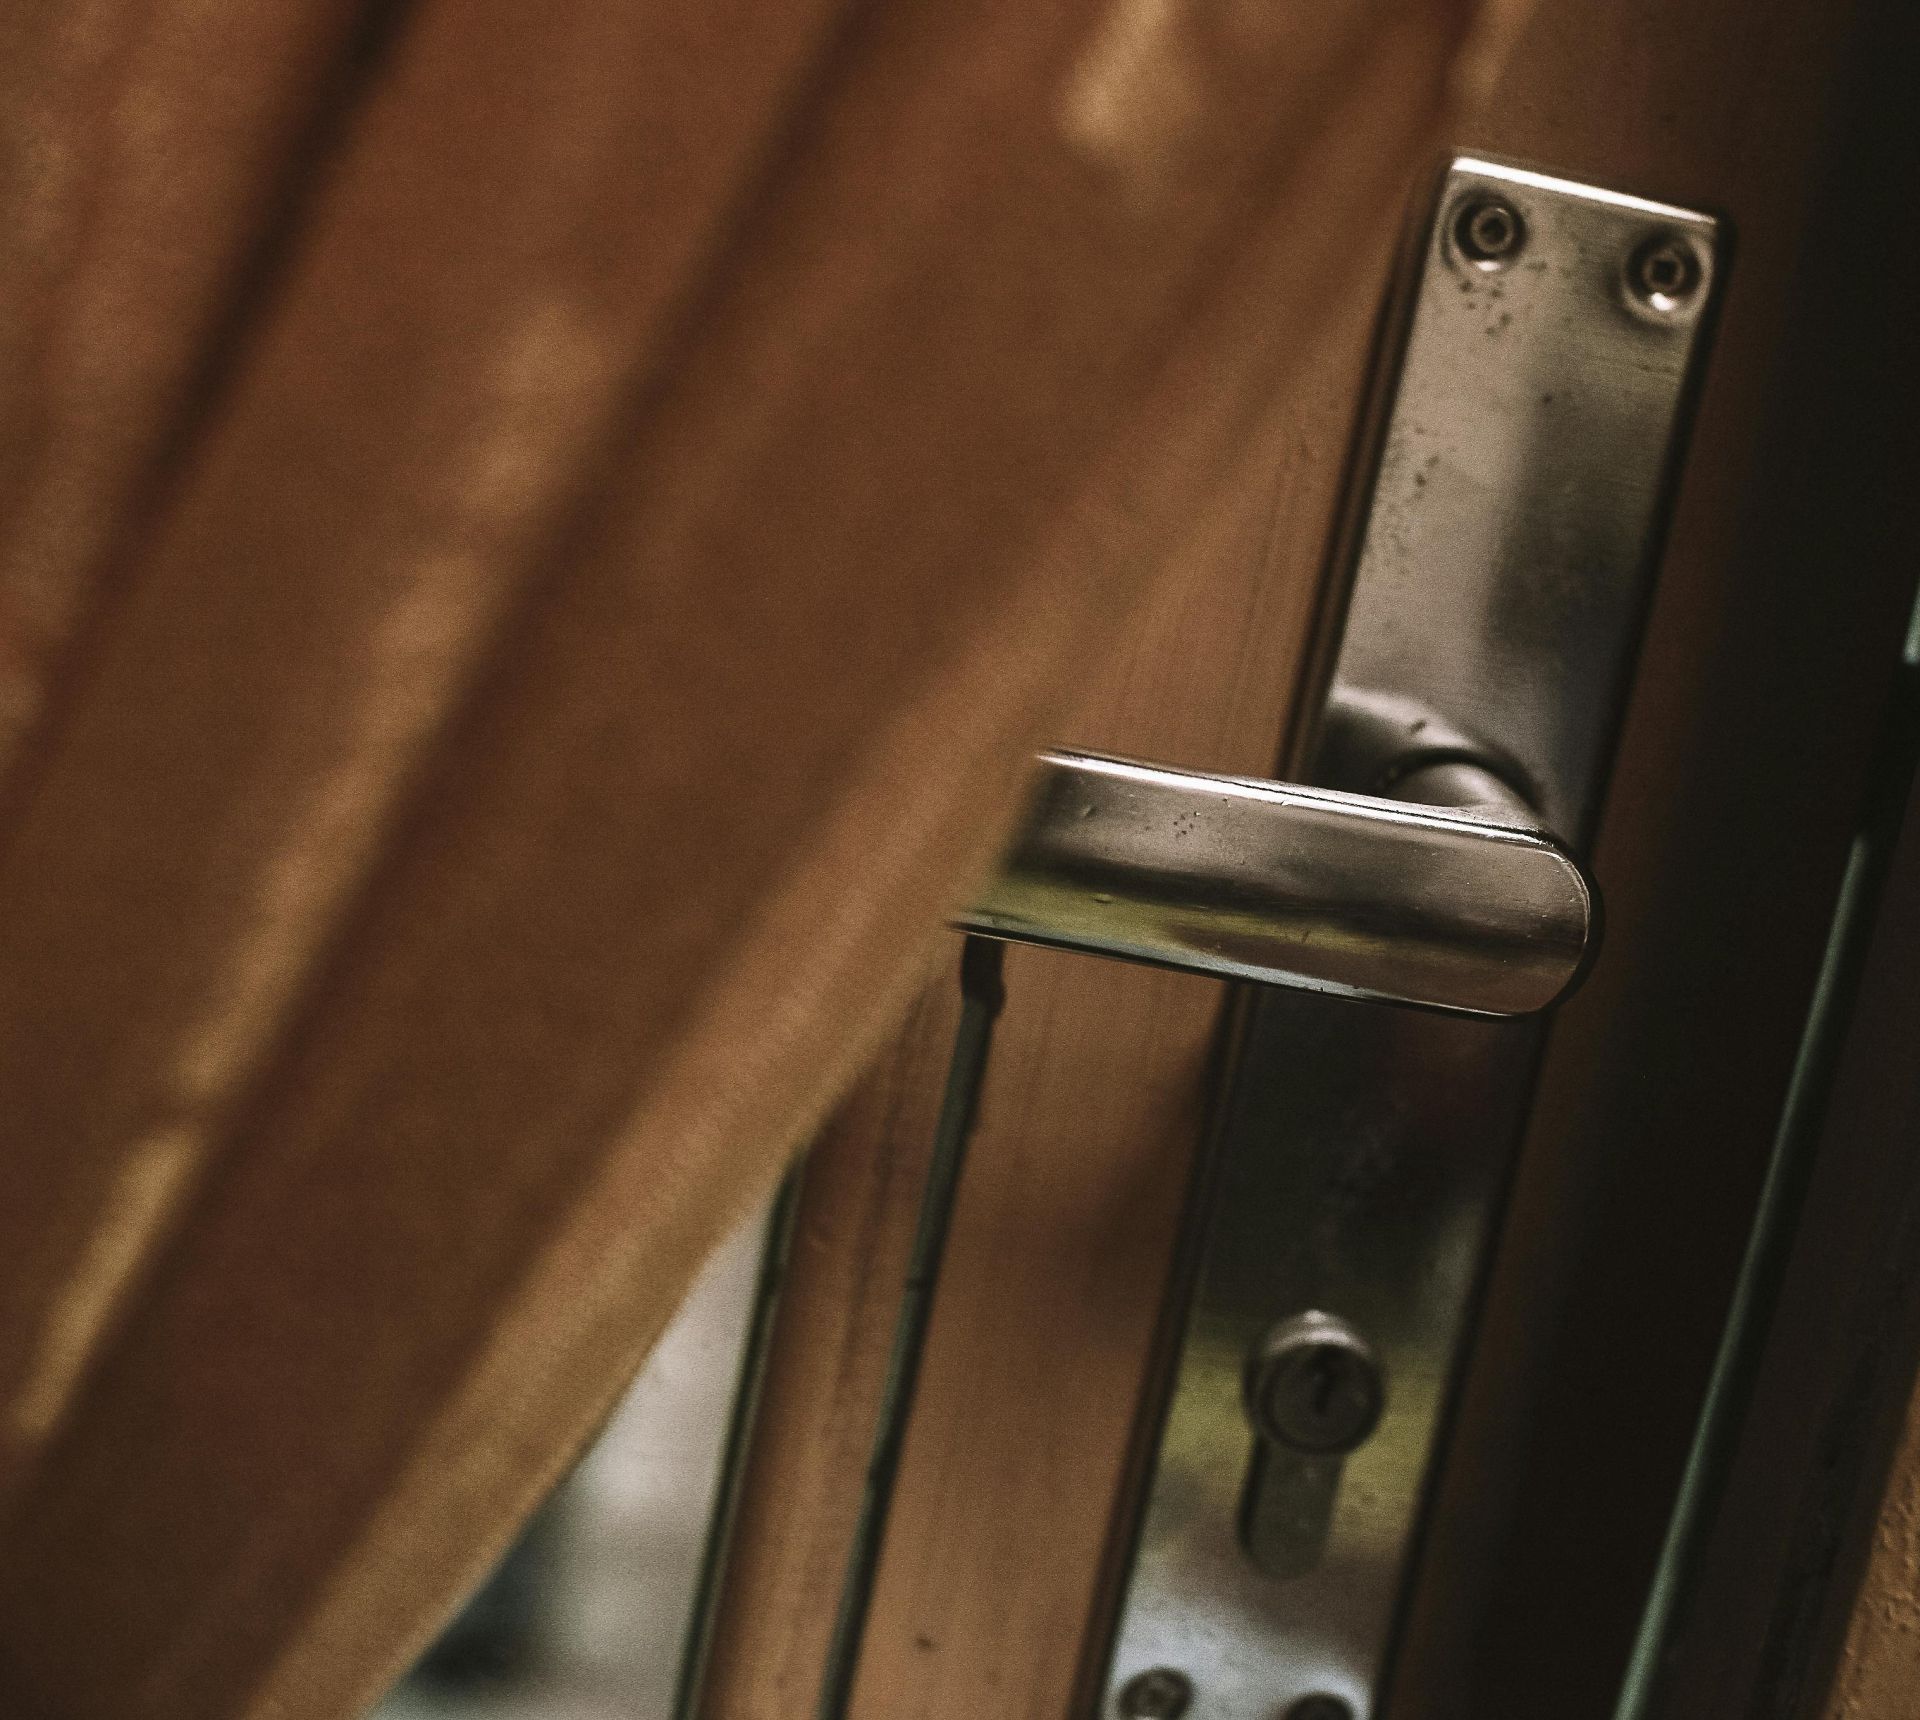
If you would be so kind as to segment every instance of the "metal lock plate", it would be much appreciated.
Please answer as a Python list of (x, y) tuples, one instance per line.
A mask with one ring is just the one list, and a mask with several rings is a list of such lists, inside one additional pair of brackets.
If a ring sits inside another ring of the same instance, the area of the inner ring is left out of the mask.
[[(1538, 1022), (1471, 1020), (1305, 992), (1265, 990), (1249, 999), (1203, 1191), (1190, 1303), (1101, 1696), (1103, 1714), (1131, 1715), (1154, 1678), (1178, 1680), (1191, 1720), (1276, 1720), (1290, 1713), (1367, 1716), (1381, 1701), (1417, 1530), (1545, 1032)], [(1501, 760), (1549, 829), (1580, 853), (1590, 841), (1638, 636), (1722, 251), (1713, 218), (1473, 157), (1451, 163), (1411, 267), (1349, 553), (1351, 596), (1323, 701), (1444, 711)], [(1378, 1367), (1380, 1405), (1369, 1415), (1352, 1358), (1300, 1362), (1292, 1377), (1271, 1371), (1287, 1324), (1310, 1316), (1338, 1323)], [(1340, 737), (1328, 729), (1301, 747), (1302, 780), (1379, 793), (1383, 785), (1341, 779)], [(1327, 1450), (1314, 1450), (1310, 1426), (1332, 1423)]]

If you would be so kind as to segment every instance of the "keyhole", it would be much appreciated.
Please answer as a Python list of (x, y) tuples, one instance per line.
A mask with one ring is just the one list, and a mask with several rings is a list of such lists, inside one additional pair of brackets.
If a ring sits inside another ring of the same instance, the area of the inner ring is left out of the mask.
[(1315, 1417), (1324, 1423), (1334, 1411), (1336, 1397), (1341, 1391), (1343, 1369), (1334, 1352), (1322, 1351), (1311, 1362), (1311, 1405)]
[(1378, 1363), (1364, 1341), (1336, 1317), (1316, 1311), (1285, 1322), (1273, 1329), (1250, 1358), (1245, 1385), (1247, 1407), (1257, 1429), (1267, 1438), (1294, 1451), (1318, 1456), (1349, 1452), (1369, 1436), (1383, 1408), (1383, 1384)]

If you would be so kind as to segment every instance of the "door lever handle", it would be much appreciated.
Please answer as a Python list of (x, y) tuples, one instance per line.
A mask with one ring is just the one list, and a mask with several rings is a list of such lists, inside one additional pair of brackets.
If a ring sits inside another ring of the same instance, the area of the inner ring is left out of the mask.
[(1411, 762), (1392, 799), (1259, 779), (1212, 775), (1084, 753), (1043, 753), (1030, 807), (995, 876), (957, 923), (968, 931), (1244, 980), (1485, 1016), (1539, 1012), (1565, 995), (1583, 974), (1597, 916), (1596, 892), (1580, 864), (1542, 827), (1524, 800), (1486, 763), (1456, 754)]
[[(1093, 906), (1103, 909), (1090, 944), (1158, 958), (1484, 1015), (1540, 1008), (1578, 979), (1597, 940), (1599, 901), (1572, 859), (1593, 839), (1711, 320), (1723, 239), (1711, 216), (1465, 155), (1451, 162), (1407, 248), (1403, 291), (1381, 323), (1380, 372), (1358, 444), (1286, 774), (1396, 802), (1320, 796), (1275, 783), (1221, 812), (1203, 778), (1112, 787), (1141, 825), (1124, 839), (1097, 835), (1103, 806), (1050, 761), (1032, 817), (986, 899), (989, 930), (1011, 910), (1077, 941)], [(1434, 1578), (1420, 1534), (1515, 1156), (1531, 1126), (1545, 1030), (1533, 1020), (1454, 1020), (1432, 1009), (1349, 1008), (1309, 991), (1272, 984), (1237, 1009), (1173, 1276), (1168, 1369), (1154, 1370), (1139, 1491), (1130, 1494), (1095, 1714), (1142, 1714), (1166, 1690), (1207, 1720), (1378, 1713), (1413, 1590)], [(1175, 792), (1203, 847), (1173, 830)]]

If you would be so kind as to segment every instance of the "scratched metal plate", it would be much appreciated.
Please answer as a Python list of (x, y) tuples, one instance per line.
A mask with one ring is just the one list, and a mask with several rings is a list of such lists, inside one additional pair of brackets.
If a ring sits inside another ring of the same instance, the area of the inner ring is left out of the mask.
[[(1191, 1720), (1280, 1720), (1301, 1697), (1320, 1694), (1368, 1716), (1389, 1680), (1395, 1627), (1514, 1151), (1526, 1121), (1544, 1027), (1476, 1021), (1274, 990), (1251, 1001), (1223, 1108), (1190, 1307), (1101, 1695), (1104, 1714), (1141, 1713), (1139, 1675), (1170, 1668)], [(1581, 849), (1590, 839), (1635, 652), (1721, 256), (1721, 234), (1712, 218), (1484, 160), (1460, 157), (1446, 171), (1409, 279), (1354, 540), (1347, 625), (1333, 660), (1331, 695), (1390, 694), (1417, 701), (1470, 732), (1516, 767), (1545, 823)], [(1240, 1401), (1245, 1357), (1274, 1323), (1311, 1308), (1342, 1316), (1363, 1334), (1386, 1366), (1386, 1412), (1371, 1440), (1342, 1462), (1311, 1464), (1257, 1447)], [(1469, 254), (1471, 212), (1492, 198), (1519, 216), (1521, 244), (1494, 260)], [(1329, 754), (1308, 749), (1310, 779), (1331, 783)]]

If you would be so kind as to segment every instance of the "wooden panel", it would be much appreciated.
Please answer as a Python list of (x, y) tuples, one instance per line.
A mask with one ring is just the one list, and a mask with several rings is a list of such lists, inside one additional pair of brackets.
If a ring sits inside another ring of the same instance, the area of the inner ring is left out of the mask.
[[(889, 1524), (850, 1711), (867, 1716), (972, 1714), (984, 1700), (1010, 1715), (1057, 1716), (1067, 1704), (1129, 1441), (1171, 1239), (1197, 1129), (1222, 990), (1208, 982), (1021, 948), (1007, 956), (1006, 992)], [(1315, 152), (1324, 230), (1275, 229), (1286, 254), (1320, 246), (1329, 327), (1287, 393), (1251, 396), (1235, 437), (1190, 444), (1216, 458), (1213, 504), (1193, 513), (1180, 567), (1098, 699), (1056, 739), (1200, 767), (1261, 773), (1271, 766), (1288, 707), (1358, 398), (1377, 288), (1417, 162), (1439, 142), (1440, 90), (1414, 77), (1384, 121), (1398, 169), (1356, 179), (1351, 155)], [(793, 1510), (772, 1505), (746, 1535), (707, 1711), (716, 1716), (782, 1714), (816, 1694), (839, 1582), (807, 1592), (757, 1576), (779, 1557), (757, 1539), (797, 1531)], [(1309, 93), (1364, 40), (1391, 52), (1362, 99), (1393, 103), (1392, 86), (1424, 58), (1417, 15), (1354, 9), (1281, 14), (1301, 50), (1281, 75), (1284, 89)], [(758, 1431), (757, 1490), (812, 1490), (803, 1535), (837, 1540), (864, 1479), (866, 1447), (846, 1449), (835, 1471), (801, 1462), (822, 1438), (820, 1418), (771, 1406)], [(849, 1359), (825, 1308), (785, 1326), (783, 1366), (845, 1385)], [(891, 1112), (862, 1149), (880, 1159), (931, 1135), (936, 1098), (929, 1084), (917, 1109)], [(1238, 328), (1251, 348), (1288, 321), (1279, 293), (1250, 289)], [(870, 1399), (886, 1360), (885, 1333), (875, 1331), (857, 1362)], [(885, 1300), (896, 1291), (885, 1260), (877, 1264)], [(1217, 364), (1233, 367), (1234, 342), (1222, 339)]]
[[(1816, 431), (1775, 390), (1797, 312), (1818, 316), (1823, 272), (1804, 247), (1849, 14), (1811, 0), (1682, 9), (1564, 2), (1543, 8), (1464, 142), (1727, 213), (1739, 253), (1599, 858), (1609, 905), (1609, 957), (1557, 1033), (1468, 1399), (1458, 1462), (1440, 1504), (1397, 1699), (1405, 1713), (1599, 1714), (1610, 1708), (1657, 1551), (1811, 985), (1878, 693), (1853, 671), (1902, 596), (1896, 569), (1859, 568), (1843, 605), (1809, 573), (1821, 511), (1797, 479)], [(1052, 1717), (1064, 1708), (1158, 1283), (1211, 1017), (1181, 982), (1022, 953), (1009, 966), (1010, 1000), (955, 1239), (858, 1696), (863, 1713), (945, 1714), (980, 1705)], [(1338, 446), (1360, 379), (1359, 319), (1328, 345), (1261, 457), (1287, 474), (1276, 516), (1275, 576), (1301, 578), (1322, 551), (1335, 471), (1301, 463)], [(1215, 766), (1271, 756), (1281, 701), (1242, 700), (1205, 756), (1182, 754), (1198, 645), (1150, 637), (1137, 653), (1137, 703), (1116, 694), (1068, 738)], [(1229, 546), (1223, 568), (1197, 562), (1194, 578), (1249, 578), (1254, 563)], [(1660, 1334), (1657, 1364), (1620, 1342), (1622, 1328)]]
[(1854, 9), (1808, 0), (1766, 4), (1563, 6), (1542, 10), (1474, 139), (1725, 213), (1736, 231), (1735, 264), (1599, 848), (1608, 942), (1588, 987), (1559, 1017), (1467, 1395), (1467, 1410), (1415, 1614), (1399, 1712), (1493, 1720), (1550, 1713), (1572, 1720), (1611, 1714), (1652, 1575), (1787, 1087), (1849, 841), (1886, 682), (1878, 672), (1911, 590), (1908, 551), (1876, 543), (1857, 508), (1883, 469), (1874, 431), (1856, 445), (1864, 387), (1905, 403), (1910, 384), (1846, 353), (1847, 319), (1871, 296), (1903, 304), (1901, 288), (1872, 286), (1904, 180), (1863, 198), (1873, 153), (1836, 163), (1829, 151)]
[(705, 1712), (714, 1715), (802, 1714), (815, 1707), (885, 1391), (887, 1361), (960, 1017), (958, 975), (947, 975), (919, 999), (903, 1031), (808, 1151), (727, 1570), (725, 1603), (716, 1622), (703, 1695)]
[(1878, 1525), (1838, 1671), (1825, 1712), (1829, 1720), (1902, 1720), (1912, 1713), (1916, 1690), (1920, 1690), (1920, 1402), (1917, 1398), (1893, 1462), (1893, 1475), (1881, 1505)]
[[(1914, 1323), (1914, 1137), (1916, 1008), (1911, 955), (1920, 932), (1920, 859), (1911, 828), (1891, 875), (1872, 952), (1847, 951), (1825, 988), (1826, 1027), (1803, 1057), (1792, 1126), (1769, 1194), (1778, 1231), (1751, 1265), (1746, 1343), (1722, 1387), (1729, 1419), (1695, 1483), (1701, 1514), (1693, 1544), (1670, 1578), (1671, 1618), (1643, 1711), (1662, 1720), (1718, 1715), (1797, 1717), (1819, 1709), (1861, 1544), (1870, 1538), (1874, 1496), (1904, 1401)], [(1856, 12), (1842, 115), (1807, 241), (1818, 262), (1797, 289), (1802, 332), (1786, 365), (1778, 413), (1793, 475), (1779, 549), (1782, 582), (1814, 556), (1836, 576), (1816, 586), (1823, 630), (1842, 637), (1853, 697), (1884, 705), (1877, 742), (1825, 732), (1837, 665), (1809, 655), (1793, 712), (1814, 727), (1818, 765), (1866, 782), (1848, 817), (1865, 835), (1867, 905), (1897, 833), (1912, 771), (1917, 687), (1897, 662), (1920, 544), (1920, 430), (1911, 407), (1920, 378), (1920, 337), (1910, 310), (1920, 286), (1920, 242), (1903, 215), (1920, 193), (1920, 149), (1907, 112), (1920, 20), (1908, 6), (1874, 3)]]
[(383, 81), (356, 114), (269, 311), (72, 674), (0, 842), (0, 1100), (22, 1201), (7, 1214), (5, 1383), (19, 1489), (0, 1531), (0, 1698), (12, 1712), (171, 1718), (338, 1715), (373, 1696), (569, 1457), (637, 1363), (708, 1244), (737, 1217), (920, 984), (946, 908), (999, 845), (1024, 759), (1053, 737), (1150, 581), (1241, 486), (1251, 437), (1424, 139), (1477, 10), (1462, 0), (1410, 0), (1290, 87), (1303, 39), (1265, 16), (1231, 10), (1191, 33), (1087, 6), (872, 7), (842, 28), (803, 3), (756, 15), (564, 1), (537, 10), (410, 9)]
[[(1007, 995), (943, 1271), (914, 1430), (886, 1539), (895, 1579), (925, 1583), (906, 1610), (884, 1589), (868, 1625), (868, 1642), (906, 1651), (915, 1700), (1011, 1644), (1024, 1647), (1038, 1702), (1072, 1676), (1070, 1646), (1087, 1606), (1142, 1358), (1199, 1114), (1220, 988), (1208, 982), (1017, 947), (1006, 954)], [(770, 1389), (755, 1432), (755, 1456), (705, 1712), (715, 1716), (774, 1714), (816, 1701), (868, 1462), (904, 1267), (941, 1099), (950, 1041), (927, 1043), (924, 1018), (863, 1084), (861, 1100), (816, 1149), (833, 1169), (805, 1186), (802, 1228), (845, 1245), (850, 1183), (863, 1182), (877, 1209), (859, 1219), (860, 1251), (831, 1286), (798, 1281), (785, 1292), (772, 1370), (808, 1395), (795, 1402)], [(1166, 591), (1107, 697), (1073, 731), (1087, 743), (1203, 767), (1259, 771), (1288, 699), (1317, 569), (1302, 545), (1287, 583), (1264, 580), (1273, 514), (1286, 517), (1270, 479), (1247, 492), (1256, 504)], [(1350, 303), (1290, 398), (1301, 414), (1283, 484), (1330, 506), (1370, 319), (1363, 298)], [(995, 1583), (950, 1580), (982, 1554), (976, 1535), (995, 1534)], [(1030, 1627), (1005, 1609), (1010, 1591), (1052, 1607), (1047, 1623)], [(1072, 1376), (1076, 1420), (1064, 1423), (1056, 1393)], [(930, 1436), (927, 1404), (940, 1401), (953, 1417)], [(1106, 1415), (1094, 1416), (1085, 1388), (1111, 1393)], [(905, 1680), (888, 1673), (890, 1700), (905, 1700)], [(1192, 668), (1212, 656), (1219, 678)]]

